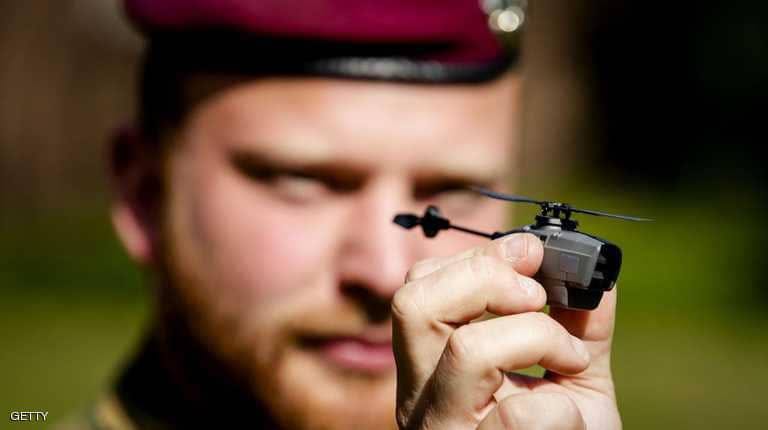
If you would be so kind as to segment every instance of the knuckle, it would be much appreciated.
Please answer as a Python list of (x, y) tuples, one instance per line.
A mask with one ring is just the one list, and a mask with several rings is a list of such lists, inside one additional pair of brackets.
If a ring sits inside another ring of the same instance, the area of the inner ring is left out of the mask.
[(563, 411), (566, 416), (574, 418), (580, 417), (580, 412), (577, 405), (573, 399), (567, 395), (562, 393), (551, 393), (551, 400), (559, 404)]
[(404, 282), (407, 284), (412, 282), (419, 278), (418, 274), (419, 268), (415, 265), (410, 268), (406, 274)]
[(517, 396), (513, 396), (503, 400), (497, 407), (497, 413), (499, 417), (499, 421), (504, 429), (510, 430), (515, 429), (524, 429), (531, 421), (534, 414), (538, 411), (534, 411), (533, 408), (523, 407)]
[(582, 416), (575, 402), (568, 395), (561, 393), (549, 392), (545, 393), (533, 393), (511, 396), (501, 401), (497, 407), (497, 414), (504, 429), (524, 429), (543, 426), (550, 429), (555, 423), (558, 428), (575, 430), (584, 428)]
[(419, 307), (414, 299), (415, 291), (418, 287), (415, 283), (412, 283), (407, 284), (396, 292), (391, 302), (391, 309), (393, 318), (403, 321), (408, 320), (412, 318), (419, 313)]
[(470, 375), (477, 384), (487, 387), (494, 387), (491, 392), (500, 387), (503, 380), (503, 373), (494, 365), (485, 348), (482, 335), (471, 324), (457, 328), (450, 336), (444, 352), (443, 357), (450, 369), (457, 374)]
[(583, 417), (577, 405), (573, 399), (567, 395), (562, 393), (550, 393), (541, 401), (546, 403), (549, 406), (556, 405), (558, 411), (558, 415), (561, 417), (560, 422), (564, 423), (563, 428), (570, 430), (583, 430), (585, 427)]
[(407, 283), (412, 282), (424, 276), (432, 271), (432, 268), (436, 266), (438, 258), (429, 258), (427, 259), (418, 261), (409, 269), (406, 275), (405, 282)]
[(465, 325), (455, 330), (449, 337), (446, 347), (446, 355), (454, 367), (461, 369), (473, 367), (478, 363), (480, 356), (476, 343), (474, 340), (476, 336), (471, 332), (473, 331), (469, 325)]
[(556, 322), (549, 316), (541, 312), (530, 312), (527, 316), (528, 321), (534, 331), (548, 338), (555, 336), (560, 335)]
[(501, 272), (497, 259), (489, 256), (479, 255), (466, 259), (466, 268), (474, 278), (483, 281), (490, 280), (500, 276)]

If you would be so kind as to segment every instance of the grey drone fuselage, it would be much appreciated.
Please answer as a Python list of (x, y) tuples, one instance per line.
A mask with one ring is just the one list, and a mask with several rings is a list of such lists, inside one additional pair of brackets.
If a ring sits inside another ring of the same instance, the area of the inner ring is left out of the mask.
[(620, 248), (602, 239), (576, 230), (576, 221), (538, 215), (534, 224), (510, 232), (527, 232), (535, 235), (542, 241), (544, 249), (542, 265), (534, 278), (541, 283), (547, 294), (547, 303), (551, 306), (584, 310), (593, 310), (598, 306), (604, 293), (614, 288), (620, 271), (622, 255)]

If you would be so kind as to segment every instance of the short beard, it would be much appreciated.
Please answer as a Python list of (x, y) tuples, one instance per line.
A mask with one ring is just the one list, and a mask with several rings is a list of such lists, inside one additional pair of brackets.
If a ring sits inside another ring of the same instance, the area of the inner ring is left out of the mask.
[[(190, 406), (187, 410), (212, 415), (202, 421), (213, 420), (220, 426), (222, 416), (229, 416), (233, 423), (258, 422), (258, 428), (311, 429), (394, 428), (394, 374), (387, 377), (357, 374), (341, 374), (339, 369), (318, 369), (317, 363), (305, 355), (295, 353), (294, 333), (316, 326), (328, 327), (327, 316), (335, 313), (318, 311), (311, 315), (298, 313), (297, 309), (313, 309), (310, 299), (285, 301), (275, 313), (280, 323), (280, 333), (261, 334), (262, 328), (270, 324), (259, 324), (259, 317), (242, 312), (229, 312), (232, 308), (222, 305), (205, 285), (209, 284), (186, 255), (172, 224), (163, 227), (162, 253), (163, 259), (158, 273), (156, 331), (168, 372)], [(349, 315), (341, 321), (359, 321), (360, 311), (352, 305), (335, 314)], [(259, 350), (254, 349), (259, 339), (271, 339), (275, 341)], [(366, 406), (355, 409), (350, 400)], [(306, 375), (314, 376), (310, 382)]]

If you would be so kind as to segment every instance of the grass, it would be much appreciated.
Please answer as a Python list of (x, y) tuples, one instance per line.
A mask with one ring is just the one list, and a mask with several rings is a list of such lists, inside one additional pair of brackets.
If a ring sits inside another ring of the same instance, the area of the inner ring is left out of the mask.
[(146, 311), (143, 305), (135, 301), (125, 302), (91, 300), (87, 301), (52, 299), (18, 294), (11, 297), (4, 297), (0, 312), (0, 336), (3, 340), (3, 347), (0, 353), (0, 378), (3, 382), (0, 391), (0, 404), (4, 414), (14, 410), (49, 411), (51, 420), (59, 421), (75, 410), (83, 407), (107, 387), (117, 366), (137, 341)]

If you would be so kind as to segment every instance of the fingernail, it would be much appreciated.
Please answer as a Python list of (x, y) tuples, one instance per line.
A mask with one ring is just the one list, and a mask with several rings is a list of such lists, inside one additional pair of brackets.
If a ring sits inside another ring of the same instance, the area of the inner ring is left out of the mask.
[(590, 360), (590, 355), (583, 341), (575, 336), (571, 336), (571, 342), (574, 349), (583, 359), (587, 361)]
[(526, 257), (528, 251), (527, 242), (524, 236), (519, 234), (514, 234), (502, 243), (502, 251), (505, 259), (509, 261), (517, 261)]

